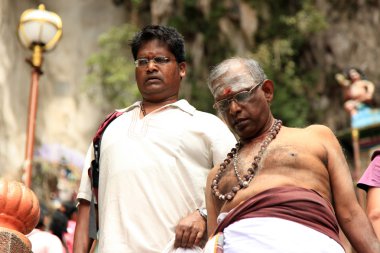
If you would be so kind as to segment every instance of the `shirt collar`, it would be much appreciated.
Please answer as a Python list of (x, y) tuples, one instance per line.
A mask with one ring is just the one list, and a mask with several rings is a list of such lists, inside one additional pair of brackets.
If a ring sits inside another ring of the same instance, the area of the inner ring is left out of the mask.
[[(162, 108), (168, 107), (172, 107), (180, 109), (185, 112), (191, 115), (193, 115), (196, 110), (196, 108), (189, 104), (187, 100), (183, 99), (182, 99), (173, 103), (163, 106)], [(127, 112), (132, 110), (137, 107), (141, 107), (140, 106), (141, 101), (138, 101), (133, 104), (125, 108), (121, 109), (117, 109), (116, 111), (123, 112)]]

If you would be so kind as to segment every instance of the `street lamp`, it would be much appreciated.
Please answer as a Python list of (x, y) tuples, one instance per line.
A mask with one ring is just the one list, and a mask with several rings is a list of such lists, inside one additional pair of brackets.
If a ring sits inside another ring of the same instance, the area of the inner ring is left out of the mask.
[(30, 188), (31, 184), (32, 168), (35, 128), (35, 122), (37, 109), (38, 91), (38, 83), (40, 75), (43, 73), (41, 69), (43, 57), (42, 56), (43, 52), (52, 50), (60, 39), (62, 35), (62, 22), (60, 17), (56, 14), (45, 10), (45, 6), (41, 3), (37, 9), (29, 9), (23, 12), (20, 18), (20, 22), (18, 28), (19, 39), (23, 46), (33, 51), (31, 59), (26, 59), (32, 68), (31, 84), (29, 98), (29, 105), (26, 142), (25, 159), (23, 167), (25, 185)]

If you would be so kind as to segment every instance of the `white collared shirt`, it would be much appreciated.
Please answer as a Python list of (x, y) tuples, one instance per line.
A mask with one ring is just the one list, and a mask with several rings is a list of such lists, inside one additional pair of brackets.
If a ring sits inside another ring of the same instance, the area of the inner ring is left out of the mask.
[[(100, 168), (99, 203), (100, 228), (99, 235), (99, 252), (106, 253), (127, 252), (161, 252), (169, 241), (174, 237), (174, 229), (181, 218), (191, 213), (199, 207), (204, 206), (204, 192), (207, 174), (211, 168), (225, 159), (227, 154), (236, 143), (235, 138), (226, 125), (217, 117), (211, 114), (198, 111), (185, 100), (181, 100), (149, 113), (145, 118), (140, 118), (140, 101), (125, 109), (125, 113), (116, 119), (109, 125), (104, 133), (101, 145)], [(93, 152), (90, 147), (86, 160), (79, 191), (78, 197), (91, 201), (91, 191), (89, 178), (87, 172)]]

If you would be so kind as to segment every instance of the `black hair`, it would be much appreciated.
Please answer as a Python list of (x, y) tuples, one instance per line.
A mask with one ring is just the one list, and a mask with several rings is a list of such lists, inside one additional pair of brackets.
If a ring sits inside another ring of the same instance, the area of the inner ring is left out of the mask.
[(48, 209), (44, 203), (41, 200), (39, 201), (40, 205), (40, 214), (38, 224), (37, 223), (36, 228), (43, 230), (44, 230), (46, 225), (45, 222), (45, 218), (48, 214)]
[(56, 210), (52, 215), (50, 224), (49, 228), (53, 234), (59, 237), (62, 242), (63, 240), (63, 234), (67, 231), (68, 219), (65, 214), (58, 210)]
[(177, 62), (180, 63), (185, 61), (185, 55), (184, 38), (175, 28), (166, 26), (156, 25), (149, 25), (144, 27), (141, 31), (136, 34), (130, 43), (132, 54), (135, 60), (137, 59), (137, 55), (138, 51), (142, 45), (146, 42), (156, 39), (166, 44), (171, 52), (175, 57)]
[(36, 226), (37, 230), (38, 229), (44, 230), (45, 228), (45, 213), (40, 210), (40, 214), (38, 224)]
[(63, 212), (69, 220), (70, 219), (71, 219), (73, 214), (76, 212), (77, 212), (77, 208), (75, 203), (71, 201), (66, 201), (62, 203), (63, 211)]
[(348, 67), (343, 70), (343, 73), (346, 78), (346, 79), (350, 80), (350, 76), (349, 74), (350, 70), (354, 70), (358, 72), (362, 80), (367, 80), (367, 78), (363, 70), (360, 69), (356, 67)]

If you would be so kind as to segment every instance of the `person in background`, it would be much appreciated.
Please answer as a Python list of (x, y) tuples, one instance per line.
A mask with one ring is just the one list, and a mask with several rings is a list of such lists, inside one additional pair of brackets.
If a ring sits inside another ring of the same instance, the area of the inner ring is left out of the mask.
[(63, 235), (69, 253), (73, 253), (73, 249), (74, 237), (76, 223), (77, 217), (77, 210), (78, 212), (76, 205), (73, 201), (66, 201), (64, 202), (63, 202), (61, 207), (60, 210), (65, 215), (68, 220), (67, 227), (67, 231)]
[(360, 70), (356, 68), (349, 68), (342, 74), (337, 74), (334, 76), (343, 89), (343, 95), (345, 100), (344, 105), (345, 110), (352, 116), (355, 115), (362, 105), (370, 106), (374, 103), (373, 99), (375, 88), (374, 84), (370, 81), (365, 79), (364, 73)]
[(321, 125), (311, 125), (304, 128), (285, 127), (281, 120), (274, 117), (271, 110), (271, 104), (274, 98), (274, 83), (266, 75), (257, 61), (247, 58), (232, 58), (223, 61), (210, 72), (209, 87), (215, 99), (215, 107), (240, 139), (226, 156), (224, 162), (212, 169), (208, 177), (206, 189), (206, 203), (208, 214), (208, 234), (213, 237), (206, 245), (205, 252), (214, 252), (215, 246), (226, 253), (258, 252), (263, 253), (275, 252), (288, 253), (345, 253), (339, 235), (339, 225), (356, 251), (362, 253), (380, 253), (380, 243), (377, 239), (367, 216), (357, 201), (349, 168), (341, 147), (333, 132), (328, 127)]
[[(199, 111), (183, 99), (179, 99), (180, 82), (186, 77), (186, 69), (184, 39), (174, 28), (160, 25), (148, 25), (135, 35), (131, 42), (131, 49), (135, 64), (135, 77), (142, 100), (122, 110), (123, 114), (114, 120), (103, 133), (100, 152), (99, 193), (98, 203), (99, 237), (98, 251), (103, 253), (130, 252), (158, 253), (164, 250), (175, 250), (181, 248), (196, 248), (206, 233), (204, 190), (207, 174), (212, 167), (222, 161), (224, 154), (236, 140), (226, 125), (215, 115)], [(93, 153), (92, 147), (89, 148), (78, 193), (79, 209), (74, 241), (74, 253), (83, 253), (88, 251), (90, 242), (88, 234), (91, 198), (92, 198), (91, 184), (88, 173)]]
[(366, 210), (373, 227), (376, 233), (378, 239), (380, 240), (380, 150), (376, 150), (372, 155), (370, 164), (361, 177), (356, 186), (366, 191), (367, 195), (366, 196), (367, 201), (366, 206)]
[(49, 231), (60, 239), (65, 250), (64, 253), (69, 253), (66, 241), (64, 235), (67, 231), (68, 219), (64, 213), (63, 214), (61, 210), (57, 209), (52, 214), (49, 226)]
[(65, 249), (60, 239), (55, 235), (47, 231), (46, 230), (46, 218), (47, 210), (45, 206), (41, 204), (40, 207), (40, 216), (39, 221), (35, 229), (31, 230), (33, 231), (27, 235), (27, 236), (30, 241), (32, 245), (32, 253), (66, 253)]

